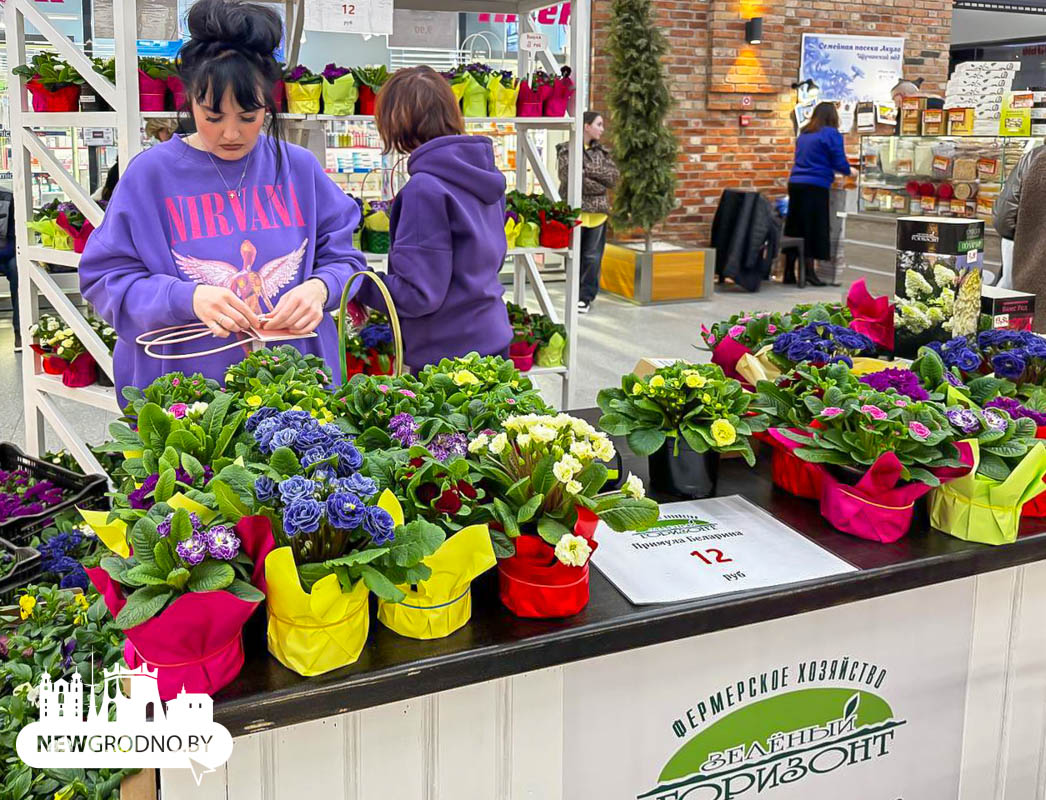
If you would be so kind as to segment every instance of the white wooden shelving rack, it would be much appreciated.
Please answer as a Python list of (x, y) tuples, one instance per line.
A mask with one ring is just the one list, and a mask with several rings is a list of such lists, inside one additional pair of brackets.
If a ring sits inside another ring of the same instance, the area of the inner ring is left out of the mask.
[[(23, 80), (9, 72), (12, 160), (18, 229), (23, 231), (32, 214), (31, 159), (36, 158), (94, 225), (99, 225), (104, 213), (89, 194), (51, 154), (35, 131), (59, 128), (107, 127), (116, 129), (120, 163), (127, 164), (141, 148), (141, 128), (144, 118), (173, 117), (175, 112), (140, 112), (137, 85), (137, 0), (122, 0), (113, 4), (117, 77), (115, 86), (93, 70), (87, 57), (45, 18), (35, 0), (5, 0), (5, 18), (8, 52), (8, 69), (26, 63), (26, 24), (33, 26), (62, 57), (68, 60), (115, 110), (107, 112), (34, 113)], [(468, 118), (467, 123), (510, 123), (515, 125), (517, 140), (516, 186), (525, 191), (529, 166), (546, 196), (560, 200), (558, 176), (550, 173), (531, 137), (538, 130), (568, 131), (570, 144), (569, 175), (566, 200), (574, 207), (581, 205), (582, 132), (579, 118), (587, 95), (590, 0), (572, 0), (568, 57), (576, 86), (575, 109), (563, 118)], [(576, 356), (580, 237), (576, 230), (571, 247), (562, 251), (545, 248), (512, 249), (509, 254), (513, 269), (513, 300), (525, 305), (529, 286), (544, 314), (567, 327), (567, 361), (565, 367), (533, 369), (532, 374), (554, 374), (562, 377), (562, 408), (570, 408), (573, 362)], [(44, 451), (44, 421), (48, 422), (83, 469), (102, 471), (89, 446), (54, 401), (55, 396), (116, 413), (120, 408), (114, 388), (97, 386), (69, 390), (59, 378), (42, 373), (40, 360), (27, 352), (23, 360), (23, 387), (27, 449), (34, 455)], [(113, 357), (43, 264), (78, 267), (78, 254), (22, 243), (17, 252), (23, 340), (30, 341), (27, 330), (39, 317), (39, 299), (42, 294), (84, 343), (106, 375), (113, 377)], [(555, 4), (546, 0), (395, 0), (396, 8), (435, 11), (511, 13), (517, 15), (523, 32), (537, 29), (531, 13)], [(536, 259), (538, 255), (563, 257), (566, 266), (565, 304), (558, 310), (546, 287)], [(522, 77), (539, 67), (557, 75), (561, 65), (551, 50), (534, 53), (518, 52), (517, 73)], [(295, 61), (300, 43), (305, 0), (284, 0), (291, 40), (290, 60)], [(371, 116), (283, 115), (288, 123), (339, 121), (374, 122)], [(370, 262), (384, 261), (384, 256), (368, 256)]]

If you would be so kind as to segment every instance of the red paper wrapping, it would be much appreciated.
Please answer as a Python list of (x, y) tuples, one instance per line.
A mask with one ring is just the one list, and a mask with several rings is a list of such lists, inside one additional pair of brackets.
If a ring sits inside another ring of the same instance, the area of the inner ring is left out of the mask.
[[(771, 428), (767, 432), (772, 449), (771, 466), (771, 474), (774, 485), (798, 497), (816, 500), (820, 499), (822, 492), (822, 472), (817, 465), (805, 461), (794, 455), (792, 451), (799, 445), (785, 436), (780, 429)], [(798, 429), (792, 429), (792, 433), (799, 433)]]
[(282, 113), (285, 109), (285, 86), (283, 81), (279, 80), (274, 83), (274, 86), (272, 98), (277, 111)]
[[(1035, 519), (1042, 518), (1046, 518), (1046, 493), (1041, 493), (1031, 500), (1024, 504), (1021, 514), (1021, 518), (1030, 518)], [(1036, 438), (1041, 439), (1046, 439), (1046, 426), (1039, 426), (1037, 429)]]
[(175, 111), (181, 110), (186, 103), (186, 98), (184, 84), (183, 80), (178, 75), (171, 75), (166, 80), (166, 86), (171, 91), (173, 98), (173, 105)]
[[(581, 567), (566, 566), (557, 560), (552, 546), (536, 535), (521, 535), (516, 540), (516, 555), (498, 562), (499, 588), (501, 601), (516, 616), (528, 618), (555, 618), (571, 616), (578, 613), (586, 606), (589, 599), (589, 562)], [(599, 520), (591, 511), (578, 507), (578, 520), (574, 529), (575, 534), (587, 539), (594, 552), (598, 543), (592, 538)]]
[(166, 99), (167, 83), (166, 79), (153, 78), (139, 68), (138, 75), (140, 111), (164, 111), (166, 107)]
[(712, 351), (711, 362), (721, 367), (728, 378), (733, 378), (747, 384), (746, 380), (736, 371), (736, 366), (743, 355), (750, 354), (751, 350), (732, 337), (726, 336), (717, 342)]
[(556, 78), (550, 94), (544, 104), (544, 116), (549, 117), (561, 117), (566, 115), (570, 101), (573, 97), (575, 92), (575, 83), (568, 75), (563, 77)]
[[(923, 483), (901, 483), (901, 463), (892, 451), (882, 454), (855, 486), (839, 482), (826, 470), (822, 472), (823, 485), (820, 508), (823, 517), (838, 530), (862, 538), (883, 543), (892, 543), (907, 534), (911, 525), (915, 501), (933, 488)], [(967, 444), (960, 443), (959, 448), (964, 467), (935, 469), (934, 473), (943, 483), (967, 473), (973, 464), (972, 452)]]
[(379, 375), (392, 375), (395, 370), (395, 357), (391, 355), (387, 356), (389, 366), (383, 367), (381, 363), (381, 357), (375, 348), (370, 348), (366, 358), (358, 358), (350, 353), (346, 353), (346, 379), (356, 374)]
[(543, 103), (540, 94), (531, 87), (529, 81), (521, 81), (519, 91), (517, 97), (517, 116), (522, 117), (541, 117), (543, 114)]
[(72, 112), (79, 111), (79, 101), (82, 88), (78, 85), (67, 86), (53, 91), (46, 88), (35, 78), (27, 83), (32, 99), (33, 110), (37, 112)]
[(56, 219), (56, 224), (63, 230), (70, 235), (73, 242), (74, 252), (83, 254), (87, 241), (94, 229), (93, 224), (88, 220), (84, 221), (82, 228), (78, 229), (73, 226), (69, 221), (65, 211), (59, 213)]
[(573, 229), (581, 222), (577, 220), (572, 227), (556, 220), (547, 220), (545, 211), (539, 212), (540, 220), (540, 246), (555, 249), (565, 249), (570, 247)]
[(524, 372), (529, 371), (533, 366), (537, 343), (514, 342), (510, 345), (509, 354), (514, 365), (519, 371)]
[(96, 361), (90, 353), (85, 352), (79, 354), (69, 363), (62, 375), (62, 384), (71, 388), (79, 388), (91, 385), (97, 382), (98, 373)]
[(884, 296), (873, 298), (868, 290), (864, 279), (860, 279), (851, 286), (847, 298), (847, 305), (853, 317), (849, 328), (868, 337), (879, 346), (892, 351), (894, 347), (894, 311), (888, 297)]
[[(210, 592), (188, 592), (177, 597), (162, 613), (127, 631), (124, 652), (125, 661), (132, 669), (143, 663), (157, 670), (158, 689), (161, 700), (168, 701), (184, 688), (189, 693), (201, 692), (212, 695), (233, 680), (242, 668), (244, 660), (242, 629), (259, 603), (245, 601), (225, 591)], [(253, 583), (264, 592), (264, 557), (275, 547), (269, 521), (263, 517), (246, 517), (235, 527), (244, 550), (255, 563)], [(114, 618), (126, 603), (122, 587), (113, 581), (103, 568), (86, 570), (92, 582), (101, 595)]]
[(373, 89), (369, 86), (365, 85), (360, 85), (358, 92), (360, 115), (373, 115), (375, 110), (376, 95)]

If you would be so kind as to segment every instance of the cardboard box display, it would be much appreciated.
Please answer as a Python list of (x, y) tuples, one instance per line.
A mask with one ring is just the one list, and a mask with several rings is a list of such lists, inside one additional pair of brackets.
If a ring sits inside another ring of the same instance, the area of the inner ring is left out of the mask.
[(1034, 328), (1035, 295), (998, 287), (986, 285), (982, 287), (981, 313), (991, 317), (993, 327), (997, 329), (1026, 330), (1030, 331)]
[(922, 135), (931, 136), (936, 136), (943, 135), (945, 131), (945, 113), (943, 109), (925, 109), (921, 112), (922, 116), (922, 124), (921, 131)]
[(948, 110), (948, 121), (947, 125), (948, 135), (970, 135), (973, 133), (974, 119), (974, 109), (968, 107), (964, 108), (952, 108)]
[(983, 262), (984, 222), (944, 217), (919, 216), (899, 218), (897, 226), (895, 284), (895, 353), (903, 357), (916, 358), (919, 348), (931, 342), (976, 333), (981, 303), (981, 267)]

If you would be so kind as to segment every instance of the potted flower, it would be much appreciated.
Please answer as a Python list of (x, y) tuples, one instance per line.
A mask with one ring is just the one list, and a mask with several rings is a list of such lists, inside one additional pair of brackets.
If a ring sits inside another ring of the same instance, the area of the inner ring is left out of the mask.
[(392, 329), (388, 317), (380, 312), (372, 310), (365, 325), (357, 331), (347, 329), (346, 356), (346, 377), (361, 373), (376, 375), (391, 375), (394, 371), (394, 342)]
[(322, 94), (324, 113), (332, 115), (347, 116), (354, 114), (358, 95), (358, 89), (352, 70), (346, 67), (339, 67), (332, 63), (328, 63), (322, 73)]
[(523, 221), (520, 215), (514, 210), (507, 208), (505, 214), (505, 220), (504, 227), (507, 246), (510, 250), (516, 248), (519, 235), (523, 225)]
[[(85, 112), (92, 111), (111, 111), (112, 107), (105, 99), (95, 93), (93, 89), (85, 82), (88, 93), (82, 93), (80, 99), (80, 109)], [(116, 71), (115, 58), (111, 57), (107, 59), (97, 58), (91, 58), (94, 71), (102, 76), (115, 86), (116, 78)]]
[(78, 209), (72, 202), (63, 202), (58, 205), (57, 209), (58, 213), (55, 219), (56, 224), (69, 235), (72, 240), (74, 253), (83, 253), (87, 242), (94, 229), (93, 225)]
[(516, 213), (518, 220), (515, 245), (518, 249), (540, 247), (540, 239), (541, 229), (538, 221), (541, 210), (546, 207), (547, 199), (542, 195), (530, 195), (514, 190), (506, 195), (506, 206), (507, 212)]
[(554, 86), (554, 80), (551, 75), (539, 69), (534, 72), (529, 79), (520, 84), (517, 100), (517, 117), (543, 117), (545, 103), (552, 94)]
[(613, 435), (625, 435), (630, 448), (638, 455), (649, 457), (651, 486), (657, 490), (687, 497), (707, 497), (715, 493), (720, 453), (740, 453), (751, 466), (755, 460), (749, 436), (765, 428), (765, 417), (749, 413), (751, 398), (736, 380), (725, 377), (721, 368), (711, 364), (694, 365), (678, 361), (644, 378), (631, 374), (624, 376), (620, 389), (603, 389), (596, 398), (603, 415), (599, 422), (601, 428)]
[(244, 662), (242, 629), (264, 597), (261, 566), (273, 543), (267, 530), (235, 527), (219, 515), (205, 525), (197, 514), (159, 502), (131, 529), (132, 555), (103, 557), (100, 567), (89, 569), (88, 574), (127, 638), (124, 657), (132, 668), (144, 663), (156, 669), (160, 699), (170, 700), (181, 690), (213, 694), (237, 676)]
[(566, 115), (575, 93), (575, 85), (571, 76), (572, 72), (571, 67), (563, 66), (560, 71), (560, 75), (554, 79), (551, 93), (545, 101), (543, 107), (544, 117), (561, 117)]
[(36, 325), (29, 327), (34, 340), (33, 349), (41, 358), (42, 369), (46, 374), (60, 375), (64, 385), (75, 388), (91, 385), (97, 381), (97, 364), (73, 331), (57, 318), (45, 315)]
[(46, 205), (34, 210), (33, 219), (27, 222), (27, 228), (39, 235), (40, 246), (65, 251), (72, 251), (74, 247), (73, 239), (67, 231), (57, 224), (60, 203), (57, 198)]
[(123, 393), (126, 404), (123, 410), (126, 420), (133, 421), (147, 403), (152, 403), (163, 409), (168, 409), (177, 404), (193, 405), (199, 403), (210, 404), (221, 391), (220, 385), (214, 380), (205, 378), (202, 374), (196, 373), (189, 375), (179, 372), (169, 372), (159, 377), (143, 390), (136, 387), (125, 387)]
[(954, 407), (947, 410), (946, 415), (958, 434), (969, 439), (973, 449), (974, 469), (964, 476), (934, 491), (930, 498), (930, 513), (932, 526), (959, 538), (989, 544), (1012, 543), (1018, 535), (1020, 519), (1025, 508), (1046, 492), (1046, 447), (1035, 438), (1036, 421), (1028, 417), (1014, 418), (1001, 407), (978, 409)]
[(290, 114), (319, 114), (322, 94), (322, 75), (314, 73), (306, 66), (300, 64), (284, 73), (284, 83), (287, 101), (287, 109)]
[(570, 206), (566, 201), (559, 201), (554, 203), (549, 203), (547, 207), (537, 213), (541, 223), (540, 230), (540, 246), (553, 249), (565, 249), (571, 246), (573, 229), (580, 224), (581, 210)]
[(473, 63), (458, 68), (451, 79), (451, 87), (462, 108), (464, 117), (480, 118), (487, 115), (488, 98), (489, 94), (487, 85), (493, 71), (489, 66), (479, 63)]
[(489, 485), (491, 526), (499, 528), (515, 545), (515, 554), (498, 562), (501, 599), (513, 614), (528, 617), (558, 617), (576, 614), (588, 601), (588, 560), (596, 545), (594, 534), (599, 519), (615, 531), (644, 530), (658, 521), (658, 505), (644, 496), (643, 484), (631, 475), (623, 490), (601, 493), (609, 476), (605, 465), (616, 454), (609, 438), (582, 420), (563, 414), (511, 417), (504, 422), (504, 432), (493, 434), (481, 433), (469, 442), (469, 451)]
[(535, 353), (538, 343), (531, 321), (530, 315), (523, 309), (514, 305), (509, 310), (510, 322), (513, 328), (513, 338), (509, 348), (509, 355), (516, 369), (522, 372), (528, 372), (533, 366)]
[(390, 218), (391, 201), (375, 201), (364, 201), (362, 241), (363, 250), (366, 252), (382, 254), (387, 253), (391, 247)]
[(969, 471), (969, 456), (955, 445), (959, 438), (938, 404), (922, 401), (911, 401), (893, 391), (882, 393), (870, 389), (854, 394), (826, 393), (827, 402), (811, 397), (805, 402), (816, 419), (805, 430), (785, 433), (796, 445), (795, 453), (800, 459), (824, 466), (821, 514), (837, 529), (856, 536), (882, 542), (892, 542), (908, 533), (916, 500), (941, 483)]
[(166, 96), (169, 76), (176, 74), (174, 64), (171, 60), (151, 57), (140, 57), (138, 61), (138, 77), (140, 110), (144, 112), (155, 111), (164, 111), (166, 107)]
[(566, 329), (564, 325), (552, 322), (550, 318), (543, 314), (536, 314), (531, 317), (535, 335), (538, 341), (538, 348), (535, 361), (540, 367), (559, 367), (565, 363), (566, 342)]
[(321, 424), (303, 411), (284, 411), (263, 407), (247, 422), (255, 453), (265, 458), (254, 465), (260, 475), (254, 483), (255, 511), (273, 520), (277, 547), (265, 560), (269, 612), (268, 637), (270, 652), (284, 665), (302, 675), (317, 675), (356, 661), (365, 643), (369, 625), (368, 591), (393, 603), (406, 597), (400, 586), (419, 583), (432, 575), (422, 561), (437, 550), (446, 536), (440, 528), (422, 520), (399, 526), (393, 514), (396, 500), (388, 491), (379, 498), (376, 483), (358, 473), (364, 457), (338, 426)]
[(855, 357), (874, 355), (875, 346), (869, 338), (848, 328), (826, 322), (810, 323), (779, 335), (774, 341), (770, 358), (782, 371), (787, 371), (797, 363), (810, 362), (816, 365), (840, 361), (853, 366)]
[(487, 116), (494, 118), (511, 118), (516, 116), (517, 99), (520, 87), (520, 83), (508, 69), (491, 73), (487, 82), (488, 98)]
[(40, 52), (32, 57), (29, 64), (15, 67), (12, 73), (26, 79), (26, 85), (32, 97), (33, 110), (39, 112), (65, 112), (78, 111), (83, 78), (73, 67), (53, 53)]
[(389, 78), (389, 73), (385, 64), (375, 66), (365, 66), (357, 67), (352, 70), (356, 83), (359, 88), (359, 114), (364, 115), (373, 115), (377, 93)]

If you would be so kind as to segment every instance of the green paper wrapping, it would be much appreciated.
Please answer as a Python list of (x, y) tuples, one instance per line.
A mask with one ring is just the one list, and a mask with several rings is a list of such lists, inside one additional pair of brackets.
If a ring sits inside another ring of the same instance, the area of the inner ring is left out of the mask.
[(70, 251), (74, 250), (72, 238), (69, 233), (60, 227), (56, 220), (45, 219), (27, 222), (27, 227), (40, 235), (40, 246), (65, 251)]
[(462, 102), (463, 116), (468, 117), (487, 117), (487, 105), (488, 89), (479, 83), (470, 73), (466, 73), (461, 82), (463, 86)]
[(515, 248), (535, 248), (540, 246), (540, 229), (539, 224), (527, 221), (522, 225), (515, 243)]
[(536, 360), (538, 365), (542, 367), (556, 367), (564, 365), (564, 357), (566, 346), (566, 341), (561, 334), (555, 333), (550, 339), (547, 345), (540, 347), (537, 352)]
[(354, 115), (358, 94), (358, 89), (352, 74), (346, 74), (336, 79), (333, 83), (325, 79), (322, 82), (322, 94), (324, 113), (334, 115)]
[(305, 84), (288, 82), (285, 86), (288, 113), (297, 114), (319, 114), (323, 87), (320, 83)]
[(488, 116), (495, 118), (512, 118), (516, 116), (516, 109), (519, 86), (518, 81), (510, 81), (509, 85), (503, 84), (501, 75), (494, 75), (488, 83)]
[(933, 527), (963, 540), (995, 545), (1012, 543), (1017, 537), (1023, 505), (1046, 490), (1043, 478), (1046, 474), (1046, 448), (1041, 442), (1031, 449), (1005, 481), (1000, 482), (976, 475), (979, 458), (978, 442), (971, 441), (974, 459), (974, 468), (968, 475), (945, 484), (933, 490), (929, 497), (931, 523)]

